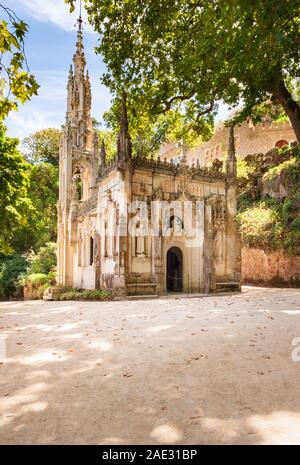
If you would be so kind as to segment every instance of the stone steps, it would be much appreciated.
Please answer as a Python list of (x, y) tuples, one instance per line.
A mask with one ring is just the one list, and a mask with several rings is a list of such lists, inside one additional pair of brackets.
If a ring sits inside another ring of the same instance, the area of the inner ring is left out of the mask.
[(235, 292), (239, 291), (239, 284), (235, 282), (217, 282), (216, 284), (216, 288), (214, 291), (214, 293), (222, 293), (231, 292)]

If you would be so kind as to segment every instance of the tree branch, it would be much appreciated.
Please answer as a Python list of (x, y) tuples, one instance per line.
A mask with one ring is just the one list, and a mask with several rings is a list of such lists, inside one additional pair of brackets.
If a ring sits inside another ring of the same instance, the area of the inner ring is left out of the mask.
[(165, 105), (165, 108), (158, 112), (156, 113), (159, 114), (163, 114), (170, 110), (173, 103), (178, 100), (181, 101), (190, 100), (188, 99), (192, 98), (195, 93), (194, 90), (187, 95), (178, 95), (173, 97), (168, 101), (162, 102), (163, 105)]

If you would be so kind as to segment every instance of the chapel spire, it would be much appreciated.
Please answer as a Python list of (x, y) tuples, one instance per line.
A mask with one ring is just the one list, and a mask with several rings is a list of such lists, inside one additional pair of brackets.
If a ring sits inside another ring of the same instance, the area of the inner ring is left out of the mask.
[(91, 103), (91, 86), (88, 72), (86, 69), (86, 61), (84, 52), (83, 37), (83, 23), (80, 6), (80, 13), (77, 22), (77, 32), (76, 49), (73, 58), (73, 62), (70, 67), (67, 89), (68, 89), (68, 97), (66, 121), (71, 125), (72, 143), (79, 148), (84, 149), (90, 149), (92, 142)]
[(79, 17), (77, 21), (78, 26), (77, 29), (77, 34), (76, 51), (73, 57), (74, 69), (74, 74), (80, 77), (84, 76), (84, 74), (86, 63), (84, 51), (83, 38), (83, 19), (82, 21), (81, 10), (80, 13)]
[(235, 141), (234, 128), (234, 124), (231, 124), (229, 128), (229, 137), (228, 150), (228, 154), (226, 164), (226, 168), (227, 176), (229, 180), (235, 180), (237, 175), (237, 163), (236, 154)]

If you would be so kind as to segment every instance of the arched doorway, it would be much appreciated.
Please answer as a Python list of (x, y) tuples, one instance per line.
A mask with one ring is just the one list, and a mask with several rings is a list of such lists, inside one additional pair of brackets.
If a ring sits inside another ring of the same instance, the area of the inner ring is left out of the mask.
[(166, 276), (167, 291), (182, 292), (183, 282), (183, 258), (181, 250), (177, 247), (171, 247), (167, 253), (167, 278)]

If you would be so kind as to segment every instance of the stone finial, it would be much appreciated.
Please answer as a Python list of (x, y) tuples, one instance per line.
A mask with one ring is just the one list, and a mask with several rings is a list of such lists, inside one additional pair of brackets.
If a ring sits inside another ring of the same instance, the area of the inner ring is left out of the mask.
[(187, 165), (187, 161), (186, 152), (187, 147), (185, 143), (184, 144), (184, 139), (181, 139), (178, 145), (180, 147), (181, 151), (181, 156), (180, 165), (184, 166)]
[(234, 125), (231, 125), (229, 129), (229, 136), (228, 155), (226, 165), (226, 169), (227, 177), (230, 179), (236, 179), (237, 174), (236, 157), (235, 141), (234, 134)]
[(97, 154), (98, 154), (99, 148), (99, 143), (98, 134), (96, 130), (94, 130), (93, 137), (93, 143), (94, 153)]
[(106, 148), (104, 138), (103, 138), (101, 143), (100, 156), (100, 161), (102, 166), (104, 167), (106, 163)]
[(84, 97), (85, 101), (84, 108), (85, 112), (89, 115), (91, 110), (91, 105), (92, 99), (91, 92), (91, 88), (88, 70), (86, 73), (86, 76), (84, 84)]
[(124, 161), (130, 159), (132, 154), (132, 146), (129, 131), (128, 125), (127, 104), (127, 93), (123, 90), (121, 101), (120, 129), (117, 142), (118, 150), (118, 159)]
[(234, 134), (234, 125), (231, 125), (229, 129), (229, 137), (228, 154), (228, 158), (231, 159), (236, 159), (235, 155), (236, 155), (235, 143)]
[(71, 63), (69, 70), (69, 75), (68, 79), (69, 83), (73, 81), (73, 67)]
[(77, 40), (76, 45), (76, 51), (73, 57), (74, 67), (74, 72), (75, 76), (85, 77), (84, 76), (84, 69), (86, 64), (84, 52), (83, 39), (83, 35), (82, 24), (83, 22), (81, 16), (80, 16), (78, 20)]

